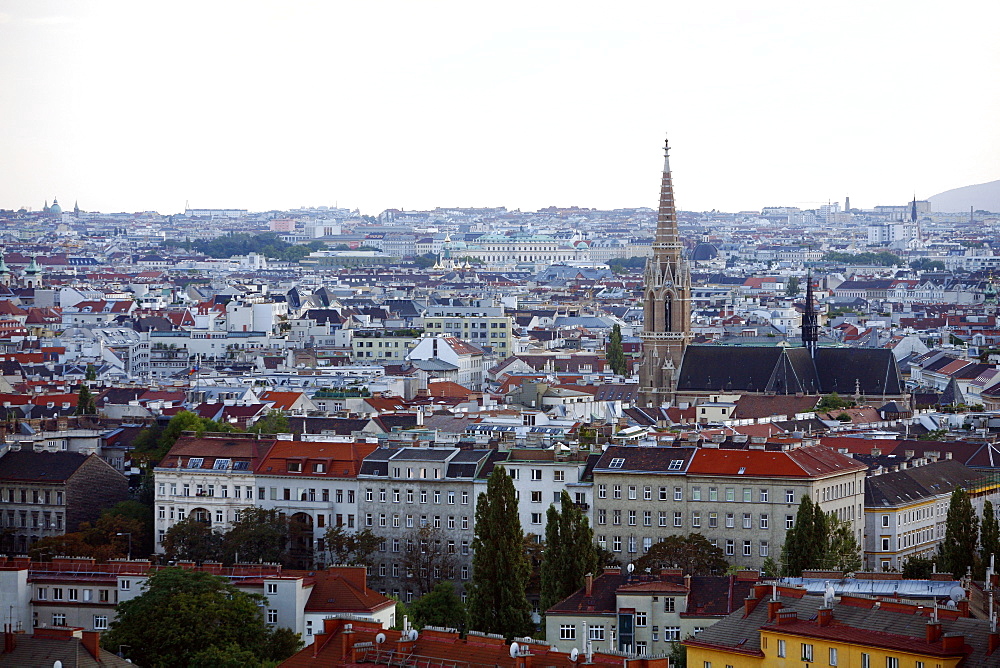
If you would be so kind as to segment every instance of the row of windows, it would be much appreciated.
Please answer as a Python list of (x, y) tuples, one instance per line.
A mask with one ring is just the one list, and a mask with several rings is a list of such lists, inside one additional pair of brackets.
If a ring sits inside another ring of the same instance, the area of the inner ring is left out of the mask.
[[(392, 513), (391, 518), (386, 513), (379, 513), (378, 518), (378, 527), (390, 527), (390, 520), (392, 528), (415, 528), (415, 516), (409, 513), (404, 516)], [(418, 519), (420, 528), (431, 526), (436, 529), (442, 528), (442, 516), (436, 516), (430, 517), (422, 514)], [(375, 527), (375, 514), (366, 512), (365, 519), (365, 527)], [(461, 530), (469, 530), (470, 520), (469, 516), (462, 516), (460, 520)], [(448, 516), (447, 521), (447, 529), (457, 529), (456, 516)]]
[(51, 505), (54, 499), (56, 505), (63, 505), (64, 496), (62, 491), (27, 489), (6, 488), (2, 500), (8, 503), (37, 504), (42, 504)]
[(29, 528), (29, 519), (30, 521), (30, 528), (34, 529), (49, 530), (63, 530), (63, 513), (38, 512), (18, 511), (9, 510), (6, 514), (0, 513), (0, 526), (5, 526), (9, 528)]
[[(622, 552), (624, 546), (624, 551), (634, 554), (639, 552), (639, 539), (635, 536), (611, 536), (610, 550), (614, 552)], [(737, 543), (736, 539), (725, 539), (724, 551), (727, 556), (736, 556)], [(753, 556), (753, 540), (742, 540), (741, 556), (748, 557)], [(762, 557), (769, 557), (769, 541), (761, 540), (758, 544), (758, 554)], [(642, 552), (648, 552), (654, 543), (652, 537), (642, 537), (641, 542)], [(597, 541), (601, 548), (609, 549), (607, 536), (597, 535)], [(719, 540), (712, 538), (709, 542), (715, 547), (719, 547)]]
[[(37, 587), (35, 599), (41, 601), (45, 601), (50, 600), (55, 601), (88, 602), (94, 601), (94, 590), (90, 589), (55, 587)], [(104, 603), (111, 603), (111, 590), (107, 589), (99, 589), (97, 592), (97, 602)]]
[[(108, 630), (108, 615), (93, 615), (93, 630)], [(51, 618), (51, 626), (66, 626), (66, 613), (52, 613)], [(36, 615), (33, 621), (33, 626), (37, 627), (38, 625), (37, 613), (34, 614)]]
[[(681, 627), (675, 626), (664, 626), (662, 630), (662, 640), (666, 642), (675, 642), (681, 640)], [(604, 641), (606, 638), (605, 625), (591, 625), (587, 628), (589, 641)], [(560, 640), (577, 640), (577, 626), (573, 624), (561, 624), (559, 631)], [(637, 612), (635, 616), (635, 627), (647, 627), (645, 613)], [(660, 641), (660, 627), (652, 625), (652, 641)], [(695, 634), (704, 629), (696, 628)]]
[[(800, 643), (800, 657), (803, 662), (816, 662), (815, 656), (814, 645), (810, 643)], [(839, 652), (837, 647), (829, 647), (827, 657), (829, 666), (839, 666)], [(788, 654), (787, 640), (777, 639), (776, 655), (781, 658), (786, 658)], [(861, 652), (861, 668), (874, 668), (871, 653)], [(885, 658), (885, 668), (900, 668), (900, 658), (890, 656)], [(914, 668), (925, 668), (925, 661), (914, 661)], [(711, 662), (704, 661), (705, 668), (711, 668)]]
[[(394, 563), (390, 564), (380, 563), (378, 569), (380, 577), (388, 577), (391, 573), (391, 577), (396, 578), (402, 577), (407, 578), (414, 578), (414, 573), (409, 569), (398, 563)], [(450, 580), (454, 580), (456, 573), (455, 568), (444, 569), (437, 567), (433, 567), (432, 576), (436, 579), (444, 578)], [(461, 566), (458, 570), (460, 580), (468, 580), (470, 576), (470, 566)], [(421, 577), (426, 577), (427, 574), (426, 569), (421, 569)]]
[[(730, 487), (724, 488), (724, 497), (720, 500), (719, 487), (707, 487), (707, 496), (703, 496), (701, 486), (691, 486), (690, 491), (690, 501), (716, 501), (737, 502), (737, 489)], [(748, 503), (753, 501), (753, 488), (743, 488), (740, 501)], [(658, 487), (657, 501), (669, 501), (669, 487)], [(627, 490), (628, 500), (638, 500), (639, 488), (635, 485), (628, 485)], [(653, 486), (642, 486), (642, 500), (653, 501)], [(612, 499), (622, 499), (623, 486), (615, 483), (612, 487)], [(760, 488), (757, 497), (759, 502), (765, 503), (769, 502), (769, 489)], [(786, 489), (784, 495), (784, 503), (795, 504), (795, 490)], [(673, 487), (673, 501), (684, 501), (682, 487)], [(598, 498), (604, 499), (608, 498), (607, 484), (598, 484)]]
[[(419, 499), (419, 503), (426, 504), (432, 498), (435, 504), (442, 504), (443, 493), (438, 489), (430, 493), (426, 490), (418, 490), (408, 489), (404, 490), (392, 489), (392, 503), (401, 503), (404, 497), (406, 503), (415, 503), (415, 499)], [(458, 497), (456, 492), (450, 491), (443, 495), (448, 505), (454, 505)], [(378, 491), (378, 502), (387, 503), (389, 497), (387, 489), (381, 487)], [(365, 502), (374, 502), (375, 491), (368, 487), (365, 491)], [(460, 496), (462, 505), (469, 504), (469, 491), (463, 491)], [(398, 478), (399, 469), (393, 469), (397, 472), (393, 474)], [(423, 474), (426, 469), (420, 469)], [(435, 474), (439, 473), (435, 469)]]
[[(707, 512), (707, 527), (717, 529), (720, 525), (720, 514), (716, 512)], [(661, 511), (656, 515), (657, 527), (667, 527), (671, 519), (669, 511)], [(745, 529), (753, 529), (755, 524), (753, 513), (742, 513), (741, 526)], [(769, 513), (759, 513), (756, 519), (756, 526), (760, 529), (769, 529)], [(691, 526), (695, 528), (701, 528), (703, 515), (702, 511), (691, 511)], [(627, 510), (627, 526), (638, 526), (639, 510)], [(653, 527), (653, 511), (645, 509), (642, 513), (642, 526)], [(611, 525), (622, 525), (623, 511), (614, 508), (611, 512)], [(597, 512), (596, 525), (604, 525), (608, 523), (608, 511), (601, 507)], [(672, 511), (672, 527), (683, 527), (683, 511)], [(725, 528), (736, 528), (736, 513), (724, 513)], [(794, 525), (794, 515), (785, 515), (785, 529), (791, 529)]]
[[(544, 470), (531, 468), (529, 471), (531, 481), (543, 481)], [(553, 475), (552, 479), (556, 482), (565, 482), (565, 470), (559, 470), (557, 469), (552, 471)], [(512, 467), (508, 469), (508, 473), (513, 480), (520, 480), (520, 469)]]

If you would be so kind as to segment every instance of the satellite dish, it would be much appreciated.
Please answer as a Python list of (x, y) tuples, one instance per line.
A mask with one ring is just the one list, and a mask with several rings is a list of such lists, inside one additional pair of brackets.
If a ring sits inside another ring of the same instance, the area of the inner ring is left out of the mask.
[(412, 628), (409, 632), (409, 640), (413, 641), (417, 640), (418, 636), (419, 635), (417, 630)]
[(385, 642), (386, 641), (386, 637), (384, 633), (380, 633), (376, 635), (375, 640), (376, 644), (381, 644)]
[(949, 600), (946, 605), (947, 608), (952, 609), (956, 609), (957, 607), (956, 601), (952, 600)]
[(579, 654), (579, 649), (575, 647), (571, 649), (570, 656), (570, 660), (574, 662), (577, 661)]
[(965, 598), (965, 593), (964, 589), (960, 586), (956, 585), (949, 590), (949, 595), (952, 601), (956, 602)]
[(512, 642), (509, 649), (509, 653), (512, 658), (516, 658), (519, 654), (520, 650), (520, 646), (516, 642)]
[(635, 567), (634, 563), (629, 563), (626, 568), (627, 572), (630, 574), (635, 571)]

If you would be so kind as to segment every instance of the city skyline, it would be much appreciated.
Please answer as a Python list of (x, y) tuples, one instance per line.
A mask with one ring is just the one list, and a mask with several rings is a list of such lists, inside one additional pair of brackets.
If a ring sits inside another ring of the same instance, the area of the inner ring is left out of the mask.
[(601, 208), (656, 207), (653, 181), (665, 132), (682, 169), (675, 174), (681, 210), (753, 210), (779, 205), (811, 208), (849, 196), (854, 206), (868, 208), (998, 179), (1000, 93), (982, 84), (1000, 76), (1000, 49), (988, 34), (1000, 9), (971, 3), (946, 9), (927, 3), (846, 4), (827, 12), (785, 3), (750, 10), (736, 3), (713, 9), (635, 4), (610, 15), (597, 5), (553, 3), (500, 14), (452, 3), (371, 5), (247, 3), (175, 4), (166, 9), (122, 3), (0, 3), (0, 117), (6, 120), (0, 138), (0, 208), (38, 207), (56, 195), (66, 210), (77, 200), (83, 210), (179, 212), (185, 207), (266, 210), (337, 204), (371, 214), (387, 208), (428, 209), (438, 206), (500, 206), (532, 211), (549, 205)]

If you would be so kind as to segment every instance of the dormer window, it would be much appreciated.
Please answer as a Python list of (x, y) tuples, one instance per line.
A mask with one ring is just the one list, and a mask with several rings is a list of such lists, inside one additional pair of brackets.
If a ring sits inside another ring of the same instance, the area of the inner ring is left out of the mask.
[(322, 463), (315, 463), (313, 466), (313, 472), (316, 473), (324, 473), (325, 471), (325, 465)]
[(214, 463), (213, 468), (215, 470), (225, 470), (229, 468), (231, 464), (231, 460), (223, 458), (217, 458)]
[(301, 472), (301, 462), (287, 462), (287, 472)]
[(203, 458), (197, 458), (193, 457), (189, 459), (188, 464), (188, 468), (201, 468), (202, 464), (203, 464), (204, 460)]

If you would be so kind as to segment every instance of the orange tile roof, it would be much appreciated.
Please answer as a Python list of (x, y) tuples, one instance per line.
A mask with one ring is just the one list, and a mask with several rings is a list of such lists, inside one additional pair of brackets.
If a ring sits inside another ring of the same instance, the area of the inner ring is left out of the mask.
[[(355, 477), (360, 469), (363, 459), (377, 448), (376, 443), (294, 441), (277, 440), (257, 467), (256, 473), (267, 475), (293, 475), (335, 477)], [(288, 473), (287, 466), (288, 461), (301, 462), (302, 473)], [(324, 463), (325, 473), (314, 473), (311, 464)]]

